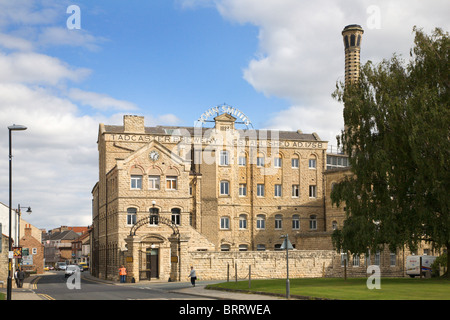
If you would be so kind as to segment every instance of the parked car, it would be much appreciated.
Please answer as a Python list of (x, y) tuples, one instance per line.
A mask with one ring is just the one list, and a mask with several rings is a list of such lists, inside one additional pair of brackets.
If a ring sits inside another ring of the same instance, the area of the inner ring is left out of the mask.
[(72, 275), (76, 272), (81, 272), (82, 268), (81, 268), (77, 265), (68, 265), (65, 271), (65, 278), (66, 278)]
[(58, 262), (56, 265), (56, 270), (66, 270), (67, 266), (68, 265), (64, 262)]

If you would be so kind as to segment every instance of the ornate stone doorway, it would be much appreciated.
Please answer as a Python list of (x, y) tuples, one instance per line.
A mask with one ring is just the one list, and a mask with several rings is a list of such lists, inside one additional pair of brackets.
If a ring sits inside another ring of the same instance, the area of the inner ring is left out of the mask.
[(162, 217), (157, 217), (157, 224), (161, 223), (171, 228), (173, 232), (171, 236), (167, 238), (158, 233), (143, 233), (136, 235), (137, 230), (153, 221), (156, 217), (148, 216), (137, 221), (130, 231), (129, 235), (125, 240), (127, 244), (128, 251), (126, 255), (126, 262), (128, 273), (127, 281), (132, 281), (137, 282), (141, 280), (148, 280), (167, 277), (169, 281), (180, 281), (180, 234), (177, 226), (169, 219)]

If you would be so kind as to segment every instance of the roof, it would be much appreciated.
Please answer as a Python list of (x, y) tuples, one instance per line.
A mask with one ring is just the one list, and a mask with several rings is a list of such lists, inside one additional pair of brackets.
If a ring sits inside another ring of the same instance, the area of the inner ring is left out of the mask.
[[(296, 131), (267, 130), (258, 130), (248, 129), (244, 130), (240, 129), (235, 129), (244, 137), (251, 137), (255, 135), (264, 139), (270, 139), (272, 136), (277, 134), (276, 138), (284, 140), (313, 141), (322, 141), (316, 133), (306, 134), (302, 133), (300, 130)], [(154, 127), (145, 127), (145, 134), (162, 135), (170, 136), (177, 135), (182, 135), (183, 132), (188, 133), (192, 136), (201, 132), (202, 136), (206, 136), (211, 133), (211, 128), (205, 128), (174, 126), (158, 126)], [(124, 126), (116, 125), (104, 125), (105, 133), (124, 133)]]
[(50, 235), (49, 236), (46, 240), (56, 241), (57, 240), (73, 240), (79, 238), (79, 235), (75, 232), (72, 230), (66, 230), (68, 231), (58, 232), (54, 233)]

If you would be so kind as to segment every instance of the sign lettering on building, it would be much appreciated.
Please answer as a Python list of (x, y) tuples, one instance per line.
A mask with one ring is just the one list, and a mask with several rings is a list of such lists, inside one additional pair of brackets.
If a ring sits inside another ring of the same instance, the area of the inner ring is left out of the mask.
[[(110, 141), (121, 142), (136, 142), (149, 143), (152, 141), (157, 141), (161, 143), (168, 143), (175, 144), (179, 143), (212, 145), (220, 143), (222, 146), (223, 141), (215, 139), (214, 137), (210, 138), (206, 137), (193, 137), (169, 135), (166, 136), (154, 135), (124, 134), (110, 134), (106, 139)], [(232, 146), (249, 147), (274, 147), (316, 149), (323, 149), (323, 142), (303, 141), (275, 140), (266, 139), (262, 140), (250, 139), (232, 139)]]

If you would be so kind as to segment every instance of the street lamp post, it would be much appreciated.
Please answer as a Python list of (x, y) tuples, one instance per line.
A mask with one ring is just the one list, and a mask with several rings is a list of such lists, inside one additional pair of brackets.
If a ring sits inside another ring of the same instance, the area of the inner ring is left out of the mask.
[(293, 247), (289, 240), (288, 235), (288, 234), (284, 235), (283, 235), (279, 238), (284, 238), (284, 241), (281, 247), (282, 251), (284, 248), (286, 251), (286, 298), (289, 299), (290, 299), (290, 289), (289, 270), (289, 254), (288, 250), (292, 250), (294, 248)]
[(12, 260), (11, 256), (12, 248), (12, 234), (11, 230), (12, 224), (12, 131), (22, 131), (27, 129), (27, 127), (20, 125), (15, 125), (8, 126), (9, 134), (9, 243), (8, 264), (8, 268), (7, 291), (7, 300), (11, 300), (12, 284)]

